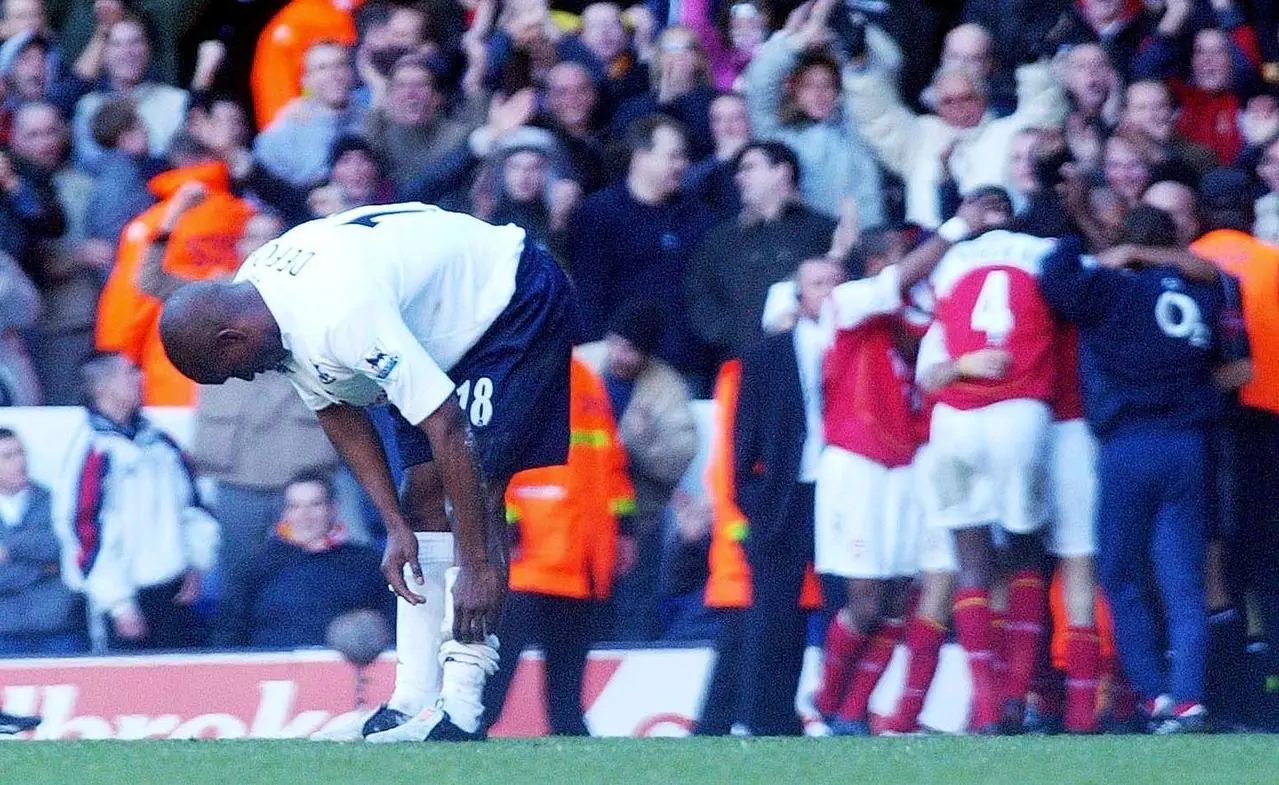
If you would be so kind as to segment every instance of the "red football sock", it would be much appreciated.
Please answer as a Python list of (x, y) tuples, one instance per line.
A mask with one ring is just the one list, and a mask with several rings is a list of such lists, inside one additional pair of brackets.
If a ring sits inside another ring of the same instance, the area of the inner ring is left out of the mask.
[(890, 728), (899, 732), (909, 732), (915, 729), (937, 667), (940, 651), (945, 638), (946, 628), (935, 621), (921, 618), (914, 618), (906, 634), (908, 660), (905, 685), (893, 717), (889, 723)]
[(1100, 644), (1096, 629), (1092, 627), (1070, 627), (1067, 632), (1066, 653), (1067, 683), (1067, 697), (1065, 723), (1067, 731), (1082, 733), (1091, 733), (1097, 731), (1097, 717), (1096, 706), (1100, 667)]
[(888, 620), (881, 625), (862, 654), (856, 671), (852, 677), (851, 684), (843, 702), (840, 707), (838, 716), (845, 720), (865, 720), (871, 695), (892, 658), (897, 643), (901, 640), (904, 627), (902, 620)]
[(1008, 619), (1005, 629), (1005, 657), (1007, 664), (1007, 676), (1004, 693), (1007, 698), (1024, 701), (1029, 690), (1031, 678), (1034, 672), (1043, 636), (1043, 626), (1047, 610), (1045, 582), (1042, 575), (1031, 570), (1023, 570), (1015, 574), (1010, 583), (1008, 593)]
[(867, 643), (867, 637), (848, 627), (843, 620), (842, 615), (837, 615), (828, 628), (824, 648), (821, 686), (814, 699), (815, 708), (824, 716), (831, 717), (837, 712), (859, 656)]
[(1001, 714), (994, 672), (994, 657), (992, 649), (992, 626), (988, 591), (983, 588), (961, 589), (955, 593), (953, 604), (953, 615), (957, 639), (967, 654), (972, 680), (973, 693), (972, 697), (971, 726), (975, 729), (998, 722)]
[(1007, 641), (1007, 613), (1003, 610), (991, 608), (991, 636), (992, 668), (995, 675), (996, 684), (1006, 684), (1007, 672), (1006, 647)]

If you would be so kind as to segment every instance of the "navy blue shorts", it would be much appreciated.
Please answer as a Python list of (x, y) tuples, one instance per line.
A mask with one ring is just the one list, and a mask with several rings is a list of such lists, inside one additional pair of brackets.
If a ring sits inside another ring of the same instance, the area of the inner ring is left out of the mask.
[[(503, 482), (518, 471), (565, 463), (569, 441), (570, 354), (579, 332), (575, 292), (565, 273), (542, 246), (527, 242), (517, 267), (515, 292), (505, 309), (479, 340), (447, 373), (457, 386), (456, 397), (475, 436), (478, 457), (487, 477)], [(426, 435), (392, 409), (395, 419), (395, 440), (402, 469), (432, 461), (432, 451)]]

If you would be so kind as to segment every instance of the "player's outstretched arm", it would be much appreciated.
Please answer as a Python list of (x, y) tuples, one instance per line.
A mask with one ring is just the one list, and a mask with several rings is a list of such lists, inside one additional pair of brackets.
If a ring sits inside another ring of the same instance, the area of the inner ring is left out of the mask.
[(388, 544), (383, 564), (383, 572), (393, 590), (411, 604), (418, 604), (425, 600), (410, 589), (404, 578), (404, 564), (409, 565), (419, 585), (423, 580), (417, 556), (417, 541), (403, 518), (385, 454), (371, 420), (362, 408), (338, 404), (319, 410), (316, 414), (326, 434), (338, 452), (346, 461), (380, 513), (388, 533)]
[(1187, 250), (1170, 247), (1156, 247), (1121, 245), (1097, 255), (1102, 267), (1121, 268), (1134, 264), (1146, 266), (1159, 265), (1168, 265), (1176, 267), (1184, 278), (1211, 283), (1217, 280), (1219, 271), (1213, 263)]
[(506, 586), (506, 552), (502, 511), (502, 488), (489, 488), (477, 457), (473, 436), (460, 409), (451, 396), (419, 425), (428, 438), (442, 478), (445, 493), (452, 505), (459, 572), (454, 588), (454, 638), (462, 643), (484, 642), (486, 635), (496, 631), (504, 599)]

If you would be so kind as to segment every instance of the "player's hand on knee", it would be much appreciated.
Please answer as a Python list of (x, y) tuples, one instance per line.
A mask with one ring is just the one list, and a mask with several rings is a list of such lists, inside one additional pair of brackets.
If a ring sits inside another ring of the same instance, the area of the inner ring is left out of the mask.
[(454, 639), (464, 643), (483, 643), (488, 635), (496, 632), (503, 605), (506, 587), (505, 576), (502, 570), (490, 564), (460, 566), (454, 588)]
[(409, 567), (415, 583), (420, 586), (424, 580), (418, 557), (418, 544), (416, 536), (405, 525), (388, 527), (388, 537), (382, 564), (382, 571), (392, 591), (411, 604), (415, 605), (424, 602), (424, 598), (414, 592), (410, 587), (405, 577), (405, 565)]

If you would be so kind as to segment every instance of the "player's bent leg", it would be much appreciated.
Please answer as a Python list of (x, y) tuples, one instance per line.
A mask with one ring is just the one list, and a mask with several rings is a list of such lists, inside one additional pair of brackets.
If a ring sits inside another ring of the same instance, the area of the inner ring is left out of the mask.
[(445, 509), (443, 488), (438, 469), (432, 461), (407, 468), (400, 496), (406, 519), (418, 542), (418, 559), (424, 582), (419, 586), (406, 565), (406, 583), (426, 601), (415, 605), (397, 597), (396, 626), (396, 649), (397, 659), (395, 685), (390, 699), (365, 721), (361, 732), (365, 738), (376, 743), (411, 740), (411, 734), (384, 734), (407, 723), (416, 716), (434, 705), (440, 694), (440, 671), (437, 654), (442, 641), (441, 627), (445, 613), (445, 576), (454, 559), (454, 544)]
[[(460, 568), (454, 567), (448, 571), (446, 582), (445, 612), (442, 628), (444, 643), (440, 646), (441, 688), (436, 723), (426, 736), (429, 741), (469, 741), (482, 740), (481, 723), (484, 711), (483, 696), (487, 678), (495, 674), (500, 664), (498, 652), (499, 642), (496, 634), (486, 632), (483, 642), (464, 643), (453, 637), (455, 603), (453, 593)], [(491, 476), (487, 489), (489, 495), (485, 501), (488, 506), (486, 541), (489, 558), (500, 564), (504, 590), (507, 561), (503, 511), (505, 492), (511, 476)]]
[(858, 733), (869, 733), (868, 712), (871, 695), (891, 661), (897, 645), (902, 639), (904, 631), (904, 618), (909, 596), (909, 580), (893, 579), (878, 582), (879, 603), (874, 612), (875, 631), (861, 657), (838, 716), (841, 723), (845, 723), (845, 727)]

